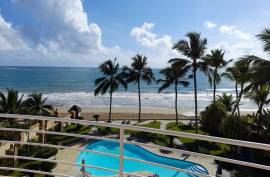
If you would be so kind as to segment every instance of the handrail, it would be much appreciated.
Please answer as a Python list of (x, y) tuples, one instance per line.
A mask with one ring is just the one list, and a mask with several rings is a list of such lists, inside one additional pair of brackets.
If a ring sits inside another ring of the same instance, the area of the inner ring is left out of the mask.
[(270, 151), (270, 144), (267, 144), (252, 142), (245, 141), (232, 139), (217, 137), (205, 135), (195, 134), (189, 133), (179, 132), (168, 130), (164, 130), (151, 128), (135, 126), (127, 125), (112, 123), (98, 122), (83, 120), (79, 120), (63, 118), (53, 117), (31, 116), (27, 115), (7, 114), (0, 114), (1, 119), (2, 118), (22, 119), (35, 120), (45, 120), (59, 122), (71, 123), (75, 123), (83, 125), (91, 125), (108, 127), (115, 128), (123, 128), (126, 130), (140, 131), (152, 133), (163, 134), (163, 135), (176, 136), (186, 138), (201, 140), (232, 145), (252, 148)]
[[(41, 146), (46, 147), (64, 148), (68, 149), (68, 148), (81, 151), (86, 151), (94, 153), (101, 154), (107, 156), (112, 156), (120, 158), (120, 171), (112, 170), (120, 175), (119, 176), (123, 177), (123, 174), (128, 174), (123, 171), (123, 165), (124, 159), (130, 160), (162, 167), (186, 173), (193, 175), (200, 176), (209, 177), (209, 175), (199, 174), (195, 172), (168, 166), (147, 161), (125, 157), (123, 155), (123, 144), (131, 144), (138, 145), (144, 147), (153, 147), (161, 149), (184, 153), (186, 154), (198, 156), (206, 158), (210, 158), (221, 161), (261, 169), (270, 170), (270, 166), (263, 165), (259, 164), (232, 159), (210, 155), (194, 152), (178, 149), (169, 148), (151, 144), (146, 144), (130, 141), (124, 140), (124, 130), (140, 131), (159, 134), (195, 139), (203, 140), (213, 142), (233, 145), (252, 148), (270, 151), (270, 145), (261, 143), (252, 142), (230, 139), (205, 135), (201, 135), (189, 133), (180, 132), (150, 128), (135, 126), (112, 123), (98, 122), (89, 121), (85, 120), (78, 120), (62, 118), (22, 115), (4, 114), (0, 114), (0, 118), (4, 118), (38, 120), (42, 120), (58, 122), (73, 123), (89, 126), (91, 125), (108, 127), (120, 129), (120, 138), (116, 139), (87, 135), (49, 131), (37, 130), (22, 129), (14, 128), (6, 128), (0, 127), (0, 130), (5, 131), (26, 132), (30, 133), (31, 132), (42, 134), (69, 136), (73, 137), (91, 139), (112, 141), (119, 142), (121, 154), (119, 155), (94, 151), (81, 148), (77, 148), (58, 145), (44, 144), (28, 142), (13, 141), (5, 140), (0, 140), (0, 142), (7, 142), (17, 144), (24, 144)], [(35, 159), (37, 160), (44, 161), (44, 159), (30, 157), (16, 156), (11, 156), (14, 158), (18, 157), (19, 158)], [(66, 163), (75, 165), (79, 163), (66, 162), (64, 161), (59, 161), (51, 160), (57, 163)], [(90, 168), (94, 168), (93, 166), (89, 166)], [(88, 167), (88, 164), (83, 166)]]

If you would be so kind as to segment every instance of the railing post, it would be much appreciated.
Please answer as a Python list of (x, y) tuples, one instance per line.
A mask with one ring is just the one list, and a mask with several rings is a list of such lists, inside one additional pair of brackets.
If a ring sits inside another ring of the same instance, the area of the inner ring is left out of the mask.
[(119, 158), (120, 162), (119, 173), (119, 177), (124, 177), (124, 128), (122, 127), (120, 127), (120, 142), (119, 140), (120, 146), (120, 156)]

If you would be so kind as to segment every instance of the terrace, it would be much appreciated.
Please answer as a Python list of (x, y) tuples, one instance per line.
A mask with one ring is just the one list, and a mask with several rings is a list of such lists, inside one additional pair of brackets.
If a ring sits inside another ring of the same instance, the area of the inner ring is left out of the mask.
[[(0, 170), (29, 173), (53, 176), (83, 176), (81, 168), (88, 169), (96, 169), (113, 173), (121, 177), (126, 176), (149, 176), (154, 175), (145, 170), (132, 173), (125, 171), (125, 162), (130, 161), (148, 165), (155, 166), (161, 169), (167, 169), (175, 171), (181, 174), (188, 174), (191, 176), (199, 176), (206, 177), (215, 176), (214, 171), (208, 163), (210, 158), (217, 161), (240, 165), (265, 170), (270, 170), (270, 167), (265, 165), (239, 160), (189, 151), (181, 149), (171, 148), (152, 144), (133, 141), (126, 138), (126, 133), (131, 131), (152, 133), (169, 136), (193, 139), (225, 144), (268, 151), (270, 150), (270, 145), (266, 144), (257, 143), (223, 138), (210, 136), (187, 133), (165, 130), (136, 126), (127, 125), (112, 123), (97, 122), (82, 120), (78, 120), (63, 118), (57, 118), (25, 115), (0, 114), (1, 120), (19, 120), (23, 121), (27, 120), (36, 121), (51, 121), (72, 124), (76, 124), (87, 127), (108, 127), (112, 130), (119, 130), (119, 134), (116, 136), (103, 136), (91, 135), (87, 133), (77, 132), (44, 131), (31, 128), (26, 129), (16, 128), (7, 128), (1, 127), (0, 132), (18, 132), (32, 134), (32, 138), (37, 134), (42, 134), (43, 140), (42, 142), (34, 141), (27, 141), (22, 138), (15, 140), (8, 140), (0, 139), (1, 147), (2, 148), (8, 145), (13, 145), (13, 147), (24, 146), (22, 145), (41, 148), (54, 148), (58, 150), (57, 154), (51, 157), (34, 157), (26, 155), (19, 155), (14, 149), (14, 153), (8, 154), (1, 150), (1, 158), (8, 159), (14, 159), (14, 163), (13, 166), (1, 166)], [(169, 165), (165, 165), (161, 163), (157, 163), (127, 156), (124, 153), (126, 145), (135, 145), (151, 151), (160, 150), (153, 153), (158, 153), (163, 152), (162, 156), (166, 156), (168, 157), (175, 156), (169, 153), (182, 154), (201, 159), (200, 165), (204, 166), (208, 170), (209, 174), (202, 173), (188, 169), (178, 168)], [(77, 155), (83, 152), (102, 155), (109, 158), (113, 157), (118, 159), (119, 164), (117, 165), (118, 169), (103, 168), (103, 165), (99, 166), (96, 166), (82, 162), (74, 161), (74, 159), (70, 158), (74, 153)], [(99, 140), (119, 143), (119, 154), (110, 153), (88, 149), (84, 147), (89, 144), (93, 143), (93, 140)], [(39, 168), (32, 169), (21, 166), (16, 166), (16, 160), (32, 161), (57, 164), (53, 170), (47, 171), (38, 170)], [(62, 136), (76, 138), (82, 145), (78, 146), (78, 142), (65, 145), (65, 143), (52, 144), (52, 143), (43, 141), (45, 136)]]

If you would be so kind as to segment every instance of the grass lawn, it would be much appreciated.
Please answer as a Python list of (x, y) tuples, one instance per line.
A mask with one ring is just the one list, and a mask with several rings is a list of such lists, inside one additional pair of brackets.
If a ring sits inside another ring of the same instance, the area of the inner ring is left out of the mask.
[[(150, 141), (158, 145), (163, 146), (168, 146), (169, 144), (169, 137), (165, 135), (155, 134), (156, 133), (143, 132), (131, 131), (127, 130), (126, 133), (127, 134), (131, 135), (131, 136), (135, 137), (149, 141)], [(160, 127), (161, 123), (158, 121), (154, 121), (147, 124), (139, 125), (136, 126), (138, 126), (150, 128), (160, 129)]]
[[(96, 126), (99, 132), (105, 134), (110, 134), (108, 133), (115, 134), (119, 134), (120, 132), (121, 131), (117, 128), (111, 128), (109, 129), (108, 127)], [(143, 125), (136, 125), (139, 126), (143, 127), (154, 128), (159, 129), (160, 128), (160, 124), (162, 123), (158, 122), (154, 122), (154, 121), (147, 124)], [(130, 134), (134, 131), (126, 130), (125, 131), (126, 134)]]
[[(205, 141), (178, 137), (179, 140), (190, 150), (208, 154), (215, 155), (219, 155), (227, 153), (229, 150), (230, 152), (230, 146), (225, 144), (217, 143), (213, 143)], [(168, 130), (177, 131), (188, 133), (196, 133), (195, 128), (190, 125), (182, 124), (184, 123), (179, 123), (178, 125), (174, 122), (167, 124), (167, 128)], [(200, 134), (207, 135), (206, 131), (205, 133), (201, 128), (199, 128), (198, 133)]]
[(147, 124), (141, 125), (136, 125), (138, 126), (150, 128), (160, 129), (160, 126), (162, 124), (158, 121), (154, 121), (152, 122), (151, 122)]
[[(54, 135), (46, 135), (47, 141), (50, 144), (59, 144), (61, 142), (62, 145), (68, 145), (73, 143), (79, 140), (80, 140), (80, 138), (68, 136)], [(68, 133), (80, 134), (82, 135), (86, 134), (91, 131), (91, 127), (82, 125), (78, 126), (76, 125), (78, 124), (71, 124), (64, 128), (63, 132)]]

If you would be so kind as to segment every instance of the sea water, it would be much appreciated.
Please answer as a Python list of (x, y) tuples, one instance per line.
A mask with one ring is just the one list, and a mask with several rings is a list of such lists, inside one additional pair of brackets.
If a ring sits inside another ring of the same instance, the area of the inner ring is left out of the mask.
[[(58, 107), (68, 107), (74, 104), (84, 107), (107, 106), (109, 102), (109, 94), (95, 97), (93, 93), (95, 88), (94, 80), (102, 76), (97, 68), (56, 67), (4, 67), (0, 67), (0, 90), (5, 92), (6, 87), (16, 89), (27, 95), (34, 91), (44, 93), (50, 103)], [(160, 93), (158, 93), (159, 84), (154, 83), (149, 85), (143, 82), (141, 86), (142, 98), (142, 107), (163, 108), (174, 108), (174, 87), (169, 88)], [(126, 91), (122, 87), (113, 95), (113, 106), (118, 107), (136, 107), (138, 103), (137, 86), (131, 83)], [(197, 78), (198, 92), (198, 103), (199, 111), (203, 109), (213, 100), (213, 92), (208, 82), (208, 78), (202, 73), (198, 72)], [(179, 99), (179, 110), (183, 113), (193, 113), (194, 107), (193, 80), (189, 80), (191, 84), (187, 87), (180, 86), (178, 95)], [(231, 81), (224, 78), (217, 88), (217, 94), (220, 94), (224, 92), (234, 95), (234, 83)], [(250, 110), (257, 109), (255, 105), (247, 99), (243, 99), (241, 107), (242, 110)], [(156, 79), (161, 79), (160, 69), (153, 69)]]

